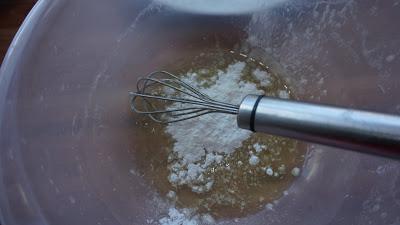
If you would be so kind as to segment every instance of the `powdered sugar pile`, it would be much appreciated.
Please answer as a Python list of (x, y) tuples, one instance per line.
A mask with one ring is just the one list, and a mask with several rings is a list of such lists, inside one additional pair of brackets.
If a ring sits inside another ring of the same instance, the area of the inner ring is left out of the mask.
[[(239, 189), (234, 187), (239, 183), (230, 183), (230, 181), (236, 182), (235, 177), (265, 177), (269, 179), (279, 179), (286, 174), (300, 176), (300, 169), (296, 167), (290, 170), (279, 155), (283, 149), (276, 147), (282, 144), (284, 150), (292, 144), (283, 145), (283, 141), (276, 139), (265, 140), (249, 131), (237, 128), (236, 116), (224, 114), (209, 114), (176, 123), (171, 123), (166, 126), (165, 131), (174, 141), (172, 148), (168, 156), (169, 181), (176, 189), (165, 194), (171, 204), (167, 214), (157, 222), (163, 225), (182, 225), (215, 224), (213, 217), (209, 214), (199, 214), (198, 209), (212, 210), (214, 205), (224, 205), (230, 204), (238, 209), (243, 210), (249, 200), (240, 196), (246, 195)], [(252, 69), (243, 62), (236, 62), (227, 66), (226, 70), (199, 70), (195, 72), (190, 72), (180, 77), (184, 81), (210, 97), (217, 100), (238, 105), (247, 94), (264, 94), (281, 98), (289, 98), (291, 94), (286, 86), (282, 86), (277, 78), (265, 71), (258, 69)], [(176, 208), (176, 203), (186, 198), (179, 196), (180, 186), (188, 187), (201, 198), (200, 207), (182, 208)], [(174, 97), (191, 98), (184, 94), (179, 93), (167, 87), (164, 93)], [(174, 103), (166, 108), (173, 109), (182, 107), (182, 103)], [(266, 207), (273, 211), (273, 206), (270, 202)], [(265, 200), (263, 196), (257, 199), (260, 203)], [(255, 180), (251, 185), (258, 185)], [(275, 160), (282, 161), (279, 165)], [(246, 180), (247, 187), (251, 187)], [(235, 152), (236, 149), (244, 150)]]
[[(251, 132), (249, 131), (237, 128), (236, 117), (224, 114), (212, 114), (176, 123), (169, 124), (166, 128), (166, 132), (171, 135), (175, 142), (170, 156), (171, 160), (169, 180), (172, 185), (186, 185), (192, 188), (192, 191), (199, 193), (207, 192), (211, 189), (214, 182), (212, 178), (204, 176), (204, 173), (210, 165), (221, 163), (224, 157), (233, 152), (236, 148), (240, 147), (243, 141), (250, 137)], [(207, 87), (202, 86), (205, 82), (199, 81), (197, 73), (188, 73), (183, 79), (200, 90), (200, 91), (217, 100), (230, 103), (237, 104), (248, 94), (261, 94), (264, 92), (257, 89), (257, 84), (243, 81), (242, 76), (242, 72), (245, 67), (245, 62), (237, 62), (228, 66), (226, 71), (218, 71), (217, 75), (212, 80), (212, 84)], [(262, 75), (268, 76), (261, 71), (257, 71), (257, 75), (253, 74), (258, 79), (262, 80)]]

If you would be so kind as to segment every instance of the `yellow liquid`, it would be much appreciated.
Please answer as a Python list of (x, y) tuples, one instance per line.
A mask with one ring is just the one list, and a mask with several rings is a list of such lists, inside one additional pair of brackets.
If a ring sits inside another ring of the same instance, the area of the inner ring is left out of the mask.
[[(243, 142), (242, 146), (229, 155), (219, 164), (215, 164), (207, 168), (206, 177), (211, 177), (214, 181), (212, 189), (208, 192), (199, 194), (194, 192), (187, 186), (173, 186), (169, 183), (168, 178), (170, 172), (169, 167), (178, 159), (172, 151), (174, 141), (165, 131), (165, 126), (153, 122), (147, 118), (141, 117), (139, 122), (143, 129), (139, 136), (140, 140), (138, 143), (141, 150), (138, 154), (139, 160), (139, 169), (154, 187), (164, 196), (171, 190), (176, 192), (176, 202), (177, 207), (193, 208), (200, 212), (207, 212), (217, 218), (245, 216), (246, 214), (254, 212), (282, 196), (284, 192), (290, 185), (295, 178), (291, 173), (292, 168), (297, 167), (301, 168), (304, 160), (305, 147), (300, 145), (297, 141), (280, 137), (257, 133), (253, 133), (248, 139)], [(225, 70), (229, 64), (240, 61), (245, 62), (246, 66), (242, 73), (243, 80), (257, 84), (257, 88), (263, 90), (267, 96), (278, 96), (279, 91), (285, 90), (290, 99), (294, 97), (291, 91), (282, 79), (262, 63), (233, 52), (218, 50), (211, 50), (183, 60), (177, 64), (168, 66), (164, 69), (178, 75), (193, 72), (197, 73), (204, 86), (212, 85), (212, 77), (217, 75), (218, 70)], [(252, 71), (257, 68), (267, 72), (271, 77), (271, 84), (264, 88), (252, 75)], [(250, 151), (258, 156), (260, 162), (255, 166), (249, 164)], [(266, 146), (266, 150), (257, 153), (253, 147), (255, 143)], [(266, 168), (271, 168), (278, 173), (271, 176), (266, 174)]]

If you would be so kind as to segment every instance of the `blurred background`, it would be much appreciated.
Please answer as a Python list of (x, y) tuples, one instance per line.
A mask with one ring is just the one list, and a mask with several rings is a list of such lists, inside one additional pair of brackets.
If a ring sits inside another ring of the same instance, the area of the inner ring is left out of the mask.
[(11, 42), (19, 27), (30, 10), (38, 0), (0, 0), (0, 66), (3, 61), (4, 57)]

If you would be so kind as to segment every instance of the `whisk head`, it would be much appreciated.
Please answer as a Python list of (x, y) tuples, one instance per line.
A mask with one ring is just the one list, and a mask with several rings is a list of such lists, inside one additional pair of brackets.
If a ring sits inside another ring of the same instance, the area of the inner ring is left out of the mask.
[(164, 71), (155, 71), (143, 78), (140, 78), (137, 83), (137, 92), (128, 92), (131, 98), (130, 101), (132, 111), (149, 116), (153, 121), (161, 123), (170, 123), (182, 121), (190, 119), (211, 113), (218, 113), (237, 114), (239, 106), (218, 101), (213, 99), (171, 73)]

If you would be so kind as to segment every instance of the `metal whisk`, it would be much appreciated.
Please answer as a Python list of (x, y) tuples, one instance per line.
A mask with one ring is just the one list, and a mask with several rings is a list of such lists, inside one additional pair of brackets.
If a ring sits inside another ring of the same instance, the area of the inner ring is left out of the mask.
[(316, 104), (269, 97), (261, 95), (247, 95), (242, 101), (240, 105), (226, 103), (211, 98), (183, 80), (172, 74), (164, 71), (156, 71), (137, 81), (137, 92), (129, 92), (131, 103), (131, 108), (134, 112), (147, 115), (153, 120), (160, 123), (172, 123), (186, 120), (212, 113), (222, 113), (236, 115), (238, 127), (256, 132), (262, 132), (337, 147), (394, 158), (400, 158), (400, 117), (398, 116)]
[[(169, 72), (162, 71), (151, 72), (146, 78), (140, 78), (137, 83), (137, 92), (129, 92), (131, 99), (131, 107), (134, 112), (147, 115), (153, 120), (160, 123), (171, 123), (190, 119), (211, 113), (218, 113), (237, 114), (239, 109), (239, 105), (235, 105), (214, 100), (208, 96)], [(176, 102), (181, 104), (172, 107), (165, 108), (165, 104)]]

